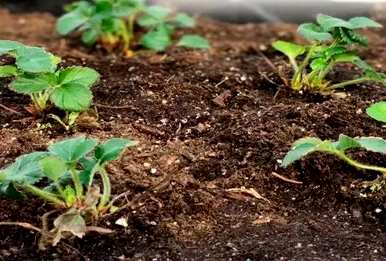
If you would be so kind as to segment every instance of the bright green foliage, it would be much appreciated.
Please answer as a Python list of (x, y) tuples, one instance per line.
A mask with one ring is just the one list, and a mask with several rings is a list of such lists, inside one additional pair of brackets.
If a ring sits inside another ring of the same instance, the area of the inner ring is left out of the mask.
[(63, 110), (68, 114), (76, 114), (88, 110), (91, 104), (92, 98), (91, 88), (99, 79), (99, 74), (94, 70), (90, 68), (77, 66), (70, 67), (63, 69), (58, 69), (58, 65), (60, 58), (55, 56), (41, 48), (27, 46), (17, 42), (4, 40), (0, 40), (0, 54), (6, 54), (15, 57), (15, 65), (6, 65), (0, 66), (0, 77), (14, 77), (14, 80), (10, 83), (10, 87), (13, 91), (30, 96), (36, 111), (41, 112), (45, 110), (50, 103)]
[[(366, 17), (356, 17), (352, 18), (347, 21), (337, 18), (321, 14), (317, 16), (316, 23), (306, 23), (299, 26), (298, 33), (311, 42), (309, 45), (300, 45), (283, 41), (277, 41), (272, 44), (274, 48), (287, 56), (294, 70), (294, 74), (291, 83), (292, 90), (300, 91), (306, 89), (327, 92), (353, 84), (357, 84), (368, 81), (379, 82), (386, 85), (386, 75), (375, 71), (372, 67), (360, 59), (360, 57), (354, 52), (353, 47), (355, 45), (367, 46), (367, 39), (355, 30), (366, 28), (377, 28), (383, 26)], [(352, 63), (359, 67), (362, 71), (362, 75), (353, 80), (346, 81), (341, 83), (331, 84), (326, 78), (329, 72), (339, 63)], [(299, 58), (304, 54), (303, 59)]]
[(283, 167), (287, 167), (296, 161), (314, 152), (321, 152), (335, 155), (349, 164), (359, 169), (376, 171), (386, 175), (386, 168), (363, 164), (353, 159), (346, 154), (347, 150), (362, 149), (369, 151), (386, 154), (386, 140), (378, 137), (362, 137), (354, 138), (341, 134), (339, 137), (338, 141), (322, 140), (318, 138), (308, 137), (297, 140), (292, 146), (291, 150), (287, 154), (283, 160), (282, 165)]
[[(123, 139), (112, 139), (100, 144), (96, 139), (80, 137), (65, 140), (51, 145), (46, 152), (34, 152), (20, 157), (11, 165), (0, 171), (0, 195), (19, 198), (26, 195), (33, 195), (52, 204), (62, 212), (54, 221), (54, 228), (49, 231), (43, 231), (48, 235), (42, 235), (43, 244), (57, 244), (61, 238), (71, 236), (82, 237), (87, 230), (86, 225), (92, 220), (108, 212), (113, 207), (111, 203), (111, 189), (110, 180), (105, 167), (107, 163), (118, 159), (125, 149), (137, 145), (134, 141)], [(101, 178), (103, 193), (93, 178), (98, 174)]]
[(371, 105), (368, 109), (367, 107), (366, 113), (372, 118), (376, 120), (381, 122), (386, 123), (386, 102), (384, 101), (383, 101)]
[[(135, 25), (138, 25), (146, 30), (146, 32), (139, 41), (143, 47), (157, 51), (163, 51), (172, 44), (172, 36), (176, 28), (190, 28), (195, 26), (195, 19), (184, 13), (173, 14), (171, 10), (161, 6), (155, 5), (147, 6), (144, 0), (94, 0), (90, 2), (84, 1), (76, 2), (68, 7), (68, 12), (59, 19), (57, 23), (57, 32), (62, 35), (67, 35), (75, 31), (82, 31), (82, 39), (85, 44), (92, 45), (99, 41), (107, 48), (113, 48), (120, 45), (126, 52), (130, 50), (130, 46), (135, 37)], [(205, 38), (195, 35), (195, 39), (185, 40), (181, 39), (179, 45), (192, 48), (209, 48), (209, 45)]]

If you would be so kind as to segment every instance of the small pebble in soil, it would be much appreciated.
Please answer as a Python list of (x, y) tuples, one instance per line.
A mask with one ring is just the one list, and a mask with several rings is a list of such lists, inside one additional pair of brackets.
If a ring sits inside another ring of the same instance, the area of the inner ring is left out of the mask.
[(376, 208), (375, 211), (375, 213), (381, 213), (382, 211), (382, 209), (378, 208)]
[(157, 173), (157, 169), (155, 168), (151, 168), (150, 173), (154, 175), (155, 174)]

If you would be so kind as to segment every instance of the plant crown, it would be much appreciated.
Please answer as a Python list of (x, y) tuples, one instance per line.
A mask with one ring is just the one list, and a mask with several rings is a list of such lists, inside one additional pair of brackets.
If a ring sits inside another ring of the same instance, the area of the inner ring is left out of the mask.
[[(294, 70), (294, 74), (291, 83), (291, 87), (296, 91), (307, 89), (329, 92), (339, 88), (368, 81), (380, 82), (386, 86), (386, 75), (378, 72), (359, 57), (353, 49), (354, 45), (367, 46), (368, 42), (367, 38), (360, 34), (357, 30), (365, 28), (377, 28), (382, 27), (382, 25), (366, 17), (356, 17), (352, 18), (347, 21), (342, 19), (326, 15), (321, 14), (317, 16), (316, 23), (309, 23), (301, 24), (298, 29), (298, 33), (311, 42), (307, 45), (302, 45), (284, 41), (276, 41), (272, 44), (274, 48), (287, 56)], [(326, 77), (336, 65), (341, 63), (351, 63), (356, 65), (362, 71), (362, 75), (355, 79), (333, 84), (326, 80)]]
[[(140, 43), (143, 47), (157, 51), (163, 51), (172, 44), (172, 36), (176, 28), (190, 28), (195, 26), (195, 19), (184, 13), (178, 13), (173, 15), (170, 9), (157, 5), (146, 5), (144, 0), (93, 0), (92, 2), (84, 1), (76, 2), (68, 6), (67, 13), (60, 18), (57, 23), (57, 30), (60, 35), (67, 35), (75, 31), (80, 31), (82, 34), (82, 41), (87, 45), (93, 45), (99, 40), (108, 50), (120, 44), (127, 55), (130, 51), (130, 45), (135, 36), (134, 34), (135, 24), (147, 30), (140, 40)], [(205, 49), (210, 47), (208, 41), (203, 37), (196, 35), (185, 35), (178, 41), (177, 45), (192, 48), (200, 48)]]
[[(102, 144), (91, 138), (78, 137), (64, 140), (49, 146), (47, 151), (30, 153), (17, 158), (14, 163), (4, 169), (0, 170), (0, 195), (16, 198), (20, 198), (26, 195), (32, 195), (52, 204), (63, 213), (55, 219), (53, 229), (42, 234), (43, 245), (49, 243), (55, 245), (63, 238), (70, 236), (82, 237), (87, 231), (87, 224), (90, 217), (94, 219), (114, 209), (111, 198), (111, 186), (109, 176), (106, 169), (106, 164), (118, 158), (126, 148), (136, 145), (134, 141), (123, 139), (111, 139)], [(94, 180), (96, 175), (100, 176), (103, 189), (103, 193)]]

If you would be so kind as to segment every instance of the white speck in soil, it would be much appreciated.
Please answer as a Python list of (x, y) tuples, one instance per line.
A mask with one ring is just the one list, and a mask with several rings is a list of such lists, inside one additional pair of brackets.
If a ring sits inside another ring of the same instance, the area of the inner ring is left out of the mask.
[(375, 211), (375, 213), (381, 213), (382, 211), (382, 209), (378, 208), (376, 208)]

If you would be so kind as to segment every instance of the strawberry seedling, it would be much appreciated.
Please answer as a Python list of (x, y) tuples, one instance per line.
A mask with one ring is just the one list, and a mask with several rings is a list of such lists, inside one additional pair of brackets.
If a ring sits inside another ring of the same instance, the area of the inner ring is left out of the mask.
[(14, 91), (18, 93), (30, 96), (33, 104), (33, 112), (40, 113), (44, 111), (52, 104), (65, 112), (66, 116), (63, 122), (57, 115), (52, 116), (67, 127), (73, 125), (80, 113), (88, 110), (92, 101), (92, 95), (91, 88), (99, 79), (99, 74), (91, 68), (76, 66), (65, 68), (57, 68), (61, 59), (48, 52), (41, 48), (27, 46), (17, 42), (4, 40), (0, 40), (0, 55), (8, 55), (15, 58), (15, 65), (6, 65), (0, 66), (0, 77), (12, 77), (14, 78), (9, 87)]
[[(352, 48), (357, 45), (366, 47), (368, 43), (367, 38), (360, 34), (357, 30), (367, 28), (378, 28), (383, 26), (367, 17), (353, 17), (349, 21), (321, 14), (317, 16), (317, 23), (309, 23), (301, 24), (298, 29), (298, 33), (311, 42), (307, 45), (302, 45), (284, 41), (277, 41), (272, 44), (274, 48), (287, 56), (294, 71), (291, 83), (292, 89), (296, 91), (307, 90), (315, 90), (323, 92), (330, 92), (340, 88), (369, 81), (377, 82), (386, 85), (386, 75), (378, 72), (359, 57)], [(332, 83), (326, 79), (328, 73), (332, 71), (336, 65), (343, 63), (352, 63), (361, 69), (362, 74), (355, 79), (337, 83)]]
[[(80, 1), (70, 5), (67, 9), (68, 12), (59, 19), (57, 23), (57, 30), (60, 35), (67, 35), (73, 32), (78, 31), (82, 33), (82, 40), (85, 44), (90, 46), (99, 41), (106, 49), (110, 50), (120, 46), (127, 56), (132, 56), (131, 46), (132, 42), (135, 38), (135, 26), (139, 26), (146, 31), (139, 42), (143, 47), (157, 51), (163, 51), (172, 44), (172, 36), (176, 28), (190, 28), (195, 26), (195, 20), (186, 14), (182, 13), (173, 14), (170, 9), (156, 5), (147, 6), (144, 0), (94, 0), (90, 2), (84, 1)], [(209, 42), (204, 38), (197, 35), (184, 35), (176, 45), (194, 48), (209, 48)]]
[(384, 139), (377, 137), (362, 137), (354, 138), (344, 135), (340, 135), (338, 141), (324, 140), (324, 141), (318, 138), (310, 137), (302, 138), (294, 142), (291, 149), (284, 158), (282, 163), (282, 167), (287, 167), (296, 161), (314, 152), (321, 152), (334, 155), (336, 156), (350, 165), (363, 170), (370, 170), (378, 172), (384, 176), (386, 176), (386, 167), (382, 167), (365, 164), (359, 162), (350, 157), (347, 153), (348, 150), (359, 149), (363, 149), (368, 151), (386, 154), (386, 142)]
[[(96, 220), (107, 213), (118, 209), (112, 204), (116, 201), (111, 198), (111, 186), (109, 176), (105, 165), (119, 157), (126, 148), (136, 145), (134, 141), (122, 139), (112, 139), (100, 144), (94, 139), (79, 137), (65, 140), (51, 145), (46, 152), (35, 152), (21, 156), (11, 165), (4, 169), (0, 170), (0, 195), (19, 198), (35, 196), (51, 204), (57, 210), (44, 215), (42, 229), (35, 228), (42, 234), (38, 245), (43, 249), (48, 245), (56, 245), (62, 239), (73, 237), (83, 237), (89, 231), (105, 232), (109, 230), (93, 226)], [(48, 228), (48, 216), (54, 212), (59, 213), (54, 220), (52, 229)], [(94, 180), (98, 174), (103, 188), (100, 188)], [(0, 225), (19, 225), (22, 223), (0, 222)]]

